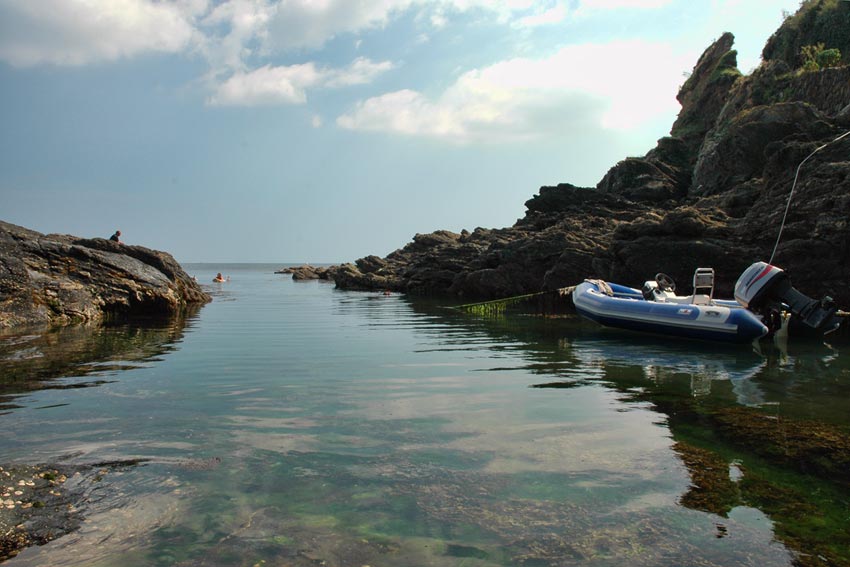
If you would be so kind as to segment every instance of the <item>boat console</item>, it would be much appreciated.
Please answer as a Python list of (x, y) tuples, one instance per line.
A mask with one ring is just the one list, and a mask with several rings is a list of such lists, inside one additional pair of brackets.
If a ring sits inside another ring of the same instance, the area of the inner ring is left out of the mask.
[(700, 305), (711, 305), (715, 304), (713, 297), (714, 289), (714, 270), (710, 268), (696, 268), (693, 279), (693, 294), (689, 296), (682, 296), (676, 295), (676, 283), (668, 274), (660, 273), (656, 274), (655, 279), (646, 281), (642, 287), (641, 292), (645, 300), (650, 301)]
[(781, 313), (790, 311), (789, 331), (792, 335), (817, 336), (831, 332), (838, 328), (840, 321), (836, 314), (837, 308), (829, 296), (816, 300), (808, 297), (791, 286), (790, 280), (782, 269), (763, 262), (755, 262), (739, 278), (734, 289), (734, 297), (741, 305), (762, 316), (765, 323), (773, 333), (779, 329), (782, 320)]

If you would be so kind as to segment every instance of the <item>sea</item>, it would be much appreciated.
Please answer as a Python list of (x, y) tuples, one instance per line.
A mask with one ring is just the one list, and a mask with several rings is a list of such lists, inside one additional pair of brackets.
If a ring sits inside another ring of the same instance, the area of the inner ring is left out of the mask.
[[(10, 567), (31, 566), (373, 566), (773, 566), (850, 564), (850, 352), (846, 341), (724, 346), (611, 331), (574, 316), (543, 316), (518, 309), (496, 316), (472, 315), (446, 300), (339, 290), (324, 281), (299, 282), (273, 272), (284, 264), (188, 264), (183, 267), (211, 293), (213, 302), (183, 317), (63, 328), (46, 333), (0, 335), (0, 467), (51, 464), (83, 471), (67, 479), (86, 497), (72, 505), (80, 523), (75, 530), (5, 561)], [(217, 271), (231, 278), (224, 284), (211, 283)]]

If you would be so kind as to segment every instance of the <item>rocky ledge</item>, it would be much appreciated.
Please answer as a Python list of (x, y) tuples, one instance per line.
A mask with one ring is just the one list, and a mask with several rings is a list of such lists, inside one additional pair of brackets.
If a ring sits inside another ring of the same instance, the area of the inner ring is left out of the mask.
[[(446, 294), (469, 299), (493, 299), (562, 288), (592, 277), (638, 286), (659, 271), (672, 275), (686, 291), (696, 267), (713, 267), (717, 272), (717, 295), (730, 297), (736, 277), (754, 261), (770, 259), (799, 164), (817, 148), (831, 143), (809, 159), (800, 173), (774, 263), (787, 271), (796, 287), (812, 296), (831, 295), (843, 309), (850, 306), (850, 136), (830, 144), (850, 127), (850, 3), (815, 0), (803, 3), (797, 14), (788, 17), (764, 48), (762, 65), (747, 77), (738, 70), (733, 34), (725, 33), (704, 52), (677, 96), (683, 107), (669, 134), (644, 156), (627, 158), (612, 167), (596, 187), (576, 187), (567, 183), (545, 188), (526, 202), (526, 214), (510, 228), (454, 232), (442, 230), (414, 236), (413, 241), (384, 258), (369, 256), (330, 270), (337, 287), (359, 290), (388, 289), (418, 294)], [(801, 60), (802, 46), (819, 46), (843, 57), (822, 66)]]
[(112, 317), (171, 314), (182, 312), (188, 305), (205, 303), (212, 300), (192, 278), (188, 276), (171, 255), (139, 246), (132, 246), (100, 238), (84, 239), (68, 235), (44, 234), (0, 221), (0, 329), (24, 325), (50, 325), (103, 320)]

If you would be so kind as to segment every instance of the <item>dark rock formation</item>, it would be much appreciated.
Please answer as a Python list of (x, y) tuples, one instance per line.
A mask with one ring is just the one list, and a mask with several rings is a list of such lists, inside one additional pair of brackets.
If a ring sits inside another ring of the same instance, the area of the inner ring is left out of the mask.
[(109, 317), (177, 313), (189, 305), (206, 303), (211, 299), (183, 270), (170, 254), (136, 246), (131, 246), (104, 239), (82, 239), (67, 235), (46, 235), (0, 221), (0, 328), (21, 325), (65, 324), (71, 322), (98, 321)]
[(725, 33), (705, 51), (677, 96), (683, 107), (669, 134), (643, 157), (629, 157), (612, 167), (595, 189), (564, 184), (543, 188), (526, 203), (526, 215), (510, 228), (457, 233), (443, 231), (415, 236), (412, 243), (382, 259), (370, 257), (331, 270), (338, 287), (353, 289), (390, 289), (414, 293), (436, 293), (484, 299), (512, 296), (573, 285), (587, 277), (598, 277), (637, 286), (660, 270), (672, 275), (686, 291), (696, 267), (714, 267), (717, 272), (717, 293), (728, 297), (738, 276), (751, 262), (770, 259), (799, 164), (814, 150), (828, 143), (801, 167), (783, 234), (773, 261), (788, 272), (795, 286), (811, 296), (830, 295), (845, 309), (850, 308), (850, 138), (831, 143), (850, 128), (850, 65), (805, 72), (798, 57), (801, 46), (823, 43), (826, 49), (840, 48), (846, 64), (850, 49), (850, 2), (810, 0), (784, 22), (765, 47), (763, 64), (748, 77), (739, 73), (733, 35)]
[(329, 267), (317, 267), (309, 265), (302, 265), (298, 266), (284, 268), (275, 272), (279, 274), (287, 274), (291, 275), (292, 279), (297, 281), (312, 280), (329, 280)]

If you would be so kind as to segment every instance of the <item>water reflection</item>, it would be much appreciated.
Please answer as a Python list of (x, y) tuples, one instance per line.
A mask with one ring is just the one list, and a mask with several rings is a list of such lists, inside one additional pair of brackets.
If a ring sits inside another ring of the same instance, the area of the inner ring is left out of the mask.
[[(622, 333), (582, 329), (581, 321), (560, 320), (562, 335), (555, 342), (545, 332), (522, 344), (529, 369), (553, 380), (535, 383), (533, 387), (562, 390), (567, 397), (586, 384), (603, 383), (621, 393), (624, 403), (649, 407), (663, 418), (658, 422), (668, 428), (674, 442), (671, 448), (688, 470), (690, 484), (678, 499), (681, 506), (719, 516), (716, 538), (739, 537), (742, 524), (760, 525), (796, 553), (795, 565), (849, 564), (850, 544), (847, 534), (850, 503), (847, 496), (850, 485), (850, 439), (846, 403), (850, 389), (850, 365), (839, 347), (819, 342), (797, 342), (790, 345), (765, 342), (746, 348), (731, 348), (694, 342), (679, 342)], [(469, 324), (500, 338), (511, 332), (516, 322), (483, 319)]]
[[(12, 565), (268, 565), (477, 566), (520, 565), (791, 565), (797, 552), (822, 555), (838, 565), (849, 555), (838, 528), (846, 528), (846, 491), (822, 472), (803, 471), (792, 463), (809, 457), (775, 458), (757, 448), (778, 423), (795, 437), (812, 430), (790, 428), (803, 391), (826, 387), (817, 376), (841, 376), (842, 353), (814, 359), (810, 354), (705, 350), (634, 342), (617, 335), (600, 334), (577, 319), (524, 317), (484, 320), (396, 296), (338, 292), (316, 284), (288, 285), (270, 276), (235, 273), (226, 290), (231, 300), (212, 303), (177, 353), (133, 371), (134, 379), (74, 392), (39, 392), (26, 408), (7, 414), (4, 424), (20, 440), (3, 445), (22, 459), (34, 445), (46, 456), (75, 451), (75, 462), (138, 459), (138, 466), (106, 474), (104, 481), (121, 494), (116, 507), (96, 507), (76, 534), (18, 556)], [(67, 395), (71, 405), (43, 410), (39, 406)], [(735, 389), (747, 382), (757, 387), (758, 396)], [(794, 368), (819, 373), (796, 378)], [(824, 535), (813, 533), (817, 520)]]
[(117, 372), (135, 368), (158, 361), (163, 355), (176, 349), (186, 330), (197, 315), (199, 307), (194, 307), (176, 317), (142, 319), (134, 322), (74, 325), (38, 331), (16, 332), (7, 331), (0, 335), (0, 411), (15, 408), (14, 399), (24, 393), (44, 389), (64, 389), (89, 387), (104, 384)]
[(693, 397), (708, 397), (712, 392), (712, 384), (716, 382), (730, 383), (736, 400), (740, 405), (757, 406), (765, 402), (764, 394), (753, 378), (768, 365), (766, 358), (749, 349), (713, 347), (700, 344), (665, 343), (643, 337), (635, 337), (629, 339), (579, 336), (574, 338), (564, 338), (558, 343), (561, 349), (570, 350), (575, 358), (584, 367), (605, 369), (604, 375), (640, 374), (645, 380), (654, 384), (687, 384)]

